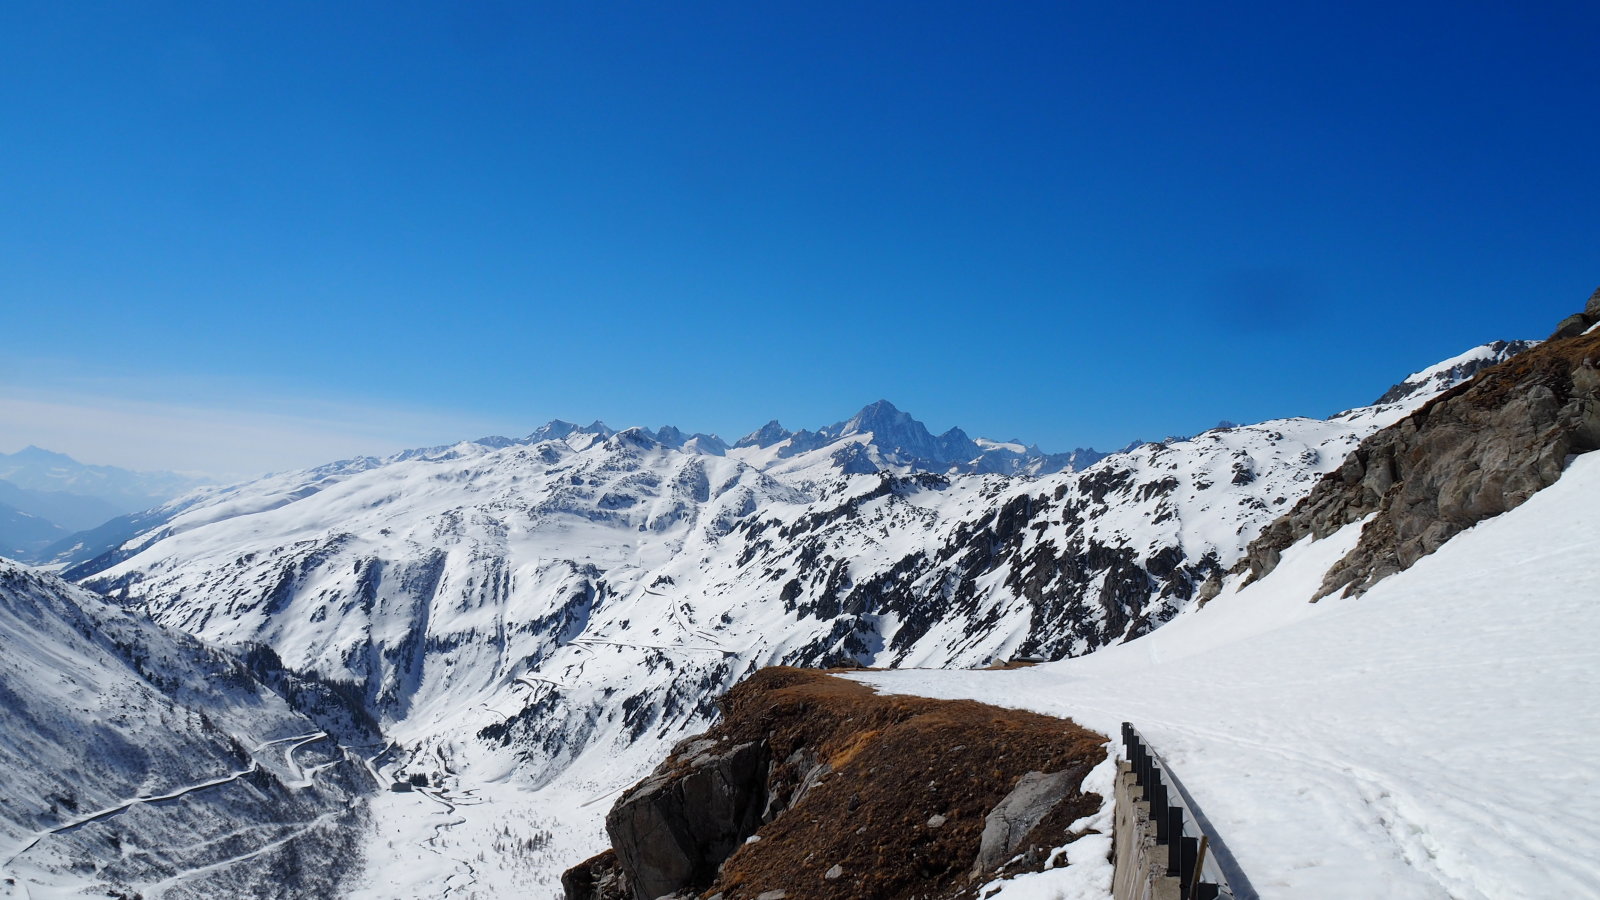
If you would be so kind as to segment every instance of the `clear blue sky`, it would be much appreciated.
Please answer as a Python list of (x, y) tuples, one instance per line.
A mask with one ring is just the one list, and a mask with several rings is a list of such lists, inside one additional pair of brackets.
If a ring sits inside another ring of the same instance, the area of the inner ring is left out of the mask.
[[(770, 418), (813, 428), (884, 396), (931, 424), (1063, 449), (1363, 404), (1405, 373), (1494, 337), (1543, 337), (1600, 282), (1600, 4), (657, 3), (474, 3), (5, 3), (0, 12), (0, 389), (21, 400), (0, 408), (0, 451), (34, 441), (108, 462), (151, 465), (161, 454), (125, 433), (140, 413), (187, 447), (173, 465), (238, 470), (276, 465), (272, 428), (282, 425), (284, 465), (370, 441), (375, 451), (492, 431), (521, 434), (551, 416), (741, 434)], [(217, 444), (210, 464), (175, 420), (210, 417), (248, 431), (256, 457)], [(46, 428), (50, 415), (72, 419), (72, 439)]]

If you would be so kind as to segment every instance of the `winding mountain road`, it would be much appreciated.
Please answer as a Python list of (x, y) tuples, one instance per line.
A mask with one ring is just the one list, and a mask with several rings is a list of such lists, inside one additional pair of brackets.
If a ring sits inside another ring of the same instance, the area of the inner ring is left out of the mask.
[(10, 870), (16, 860), (43, 840), (58, 834), (69, 833), (93, 823), (113, 817), (139, 804), (153, 804), (174, 801), (199, 791), (233, 782), (258, 770), (260, 764), (253, 759), (249, 767), (220, 777), (158, 795), (142, 795), (73, 819), (59, 825), (39, 831), (5, 859), (3, 867)]
[[(249, 766), (225, 775), (161, 793), (140, 795), (83, 815), (35, 833), (6, 857), (0, 868), (11, 873), (17, 860), (48, 838), (73, 832), (92, 824), (112, 818), (137, 806), (173, 803), (199, 792), (233, 783), (262, 769), (259, 760), (253, 757)], [(270, 852), (323, 825), (339, 812), (329, 812), (307, 824), (285, 823), (288, 833), (249, 852), (177, 874), (147, 887), (141, 893), (153, 900), (179, 884)], [(284, 751), (285, 764), (292, 778), (282, 783), (289, 788), (302, 789), (313, 785), (317, 775), (337, 762), (329, 762), (305, 771), (295, 760), (295, 752), (307, 744), (330, 737), (326, 732), (316, 732), (265, 741), (254, 748), (254, 753), (262, 753), (277, 745), (288, 745)], [(25, 898), (32, 896), (25, 880), (18, 876), (16, 883)]]

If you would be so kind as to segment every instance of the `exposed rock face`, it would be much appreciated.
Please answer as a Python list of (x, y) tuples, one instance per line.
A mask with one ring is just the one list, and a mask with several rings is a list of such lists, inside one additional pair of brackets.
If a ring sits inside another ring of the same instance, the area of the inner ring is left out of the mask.
[(953, 898), (967, 895), (979, 876), (1037, 871), (1055, 848), (1071, 841), (1070, 825), (1099, 807), (1100, 797), (1079, 790), (1085, 774), (1104, 757), (1103, 738), (1059, 719), (969, 702), (878, 695), (861, 685), (815, 671), (765, 668), (723, 698), (724, 720), (703, 737), (683, 742), (652, 776), (622, 797), (606, 821), (616, 847), (564, 875), (568, 900), (652, 899), (667, 894), (720, 896), (725, 900), (860, 898)]
[(1584, 311), (1568, 317), (1560, 322), (1551, 338), (1553, 340), (1581, 335), (1595, 325), (1600, 322), (1600, 287), (1591, 295)]
[(1594, 318), (1584, 312), (1567, 317), (1560, 322), (1552, 336), (1553, 340), (1581, 335), (1593, 324)]
[(1359, 594), (1388, 575), (1405, 569), (1463, 530), (1517, 506), (1559, 478), (1570, 456), (1600, 449), (1600, 334), (1583, 334), (1553, 340), (1477, 375), (1470, 381), (1442, 395), (1402, 421), (1367, 438), (1334, 473), (1327, 475), (1289, 514), (1272, 524), (1251, 546), (1246, 558), (1254, 579), (1274, 569), (1283, 550), (1307, 535), (1321, 538), (1371, 515), (1356, 548), (1329, 571), (1317, 597), (1340, 591)]
[(567, 900), (633, 900), (634, 894), (618, 863), (615, 851), (610, 849), (566, 871), (561, 878), (564, 893)]
[(651, 900), (687, 888), (699, 888), (711, 883), (719, 866), (760, 824), (767, 797), (768, 748), (764, 742), (750, 741), (728, 747), (713, 741), (699, 740), (680, 745), (669, 766), (626, 792), (609, 813), (605, 823), (620, 865), (638, 900)]
[(1024, 775), (1013, 790), (986, 817), (979, 852), (971, 874), (974, 878), (993, 870), (1013, 856), (1029, 833), (1064, 799), (1077, 788), (1071, 771), (1053, 773), (1031, 772)]

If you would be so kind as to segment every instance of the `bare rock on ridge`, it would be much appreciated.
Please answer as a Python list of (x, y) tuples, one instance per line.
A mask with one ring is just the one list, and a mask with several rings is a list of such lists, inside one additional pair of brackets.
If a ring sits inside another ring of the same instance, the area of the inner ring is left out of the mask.
[[(821, 672), (773, 666), (759, 671), (722, 699), (723, 719), (708, 734), (681, 743), (654, 774), (621, 798), (606, 822), (616, 849), (580, 865), (563, 876), (568, 900), (619, 900), (592, 887), (630, 882), (631, 898), (650, 900), (665, 895), (747, 900), (782, 896), (788, 900), (955, 900), (972, 897), (975, 876), (1006, 877), (1061, 863), (1051, 852), (1075, 838), (1070, 826), (1100, 807), (1100, 796), (1080, 790), (1085, 774), (1104, 757), (1105, 738), (1060, 719), (975, 703), (878, 694), (866, 686)], [(750, 811), (765, 808), (757, 822)]]
[(638, 900), (651, 900), (683, 889), (704, 887), (715, 878), (719, 865), (758, 828), (767, 797), (768, 749), (764, 742), (751, 741), (716, 752), (708, 750), (664, 772), (659, 772), (625, 792), (607, 816), (606, 826), (620, 864)]
[[(1552, 340), (1489, 369), (1440, 396), (1400, 422), (1369, 437), (1288, 514), (1271, 525), (1250, 547), (1246, 559), (1253, 580), (1273, 570), (1285, 549), (1309, 534), (1319, 539), (1371, 515), (1356, 547), (1329, 570), (1317, 595), (1361, 593), (1386, 576), (1404, 570), (1474, 524), (1514, 508), (1558, 479), (1571, 456), (1600, 448), (1600, 334), (1579, 334)], [(1600, 291), (1589, 306), (1600, 303)]]

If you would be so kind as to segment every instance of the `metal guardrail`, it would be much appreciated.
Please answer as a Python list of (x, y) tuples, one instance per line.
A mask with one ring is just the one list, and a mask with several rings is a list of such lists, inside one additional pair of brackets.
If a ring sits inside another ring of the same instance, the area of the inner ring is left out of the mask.
[(1122, 723), (1122, 740), (1137, 783), (1142, 788), (1144, 800), (1150, 803), (1150, 814), (1156, 826), (1156, 840), (1168, 847), (1167, 876), (1180, 878), (1180, 900), (1259, 900), (1256, 892), (1223, 841), (1168, 765), (1130, 723)]

